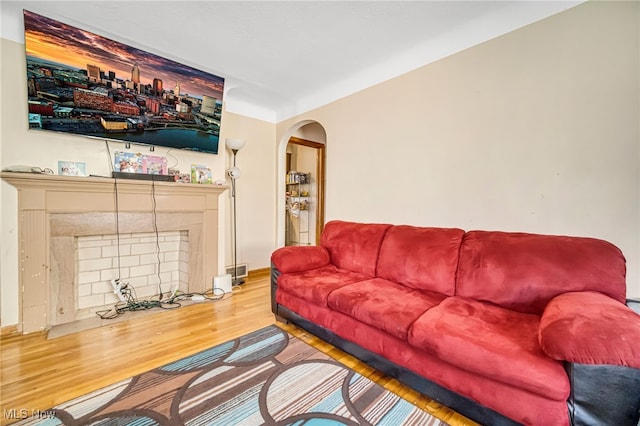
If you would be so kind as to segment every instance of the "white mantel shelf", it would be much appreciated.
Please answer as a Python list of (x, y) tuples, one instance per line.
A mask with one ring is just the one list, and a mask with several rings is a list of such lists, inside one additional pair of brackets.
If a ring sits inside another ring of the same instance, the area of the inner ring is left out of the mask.
[(73, 239), (78, 236), (161, 231), (189, 231), (189, 292), (202, 292), (209, 288), (214, 276), (218, 274), (218, 226), (220, 219), (218, 206), (219, 196), (228, 189), (228, 185), (204, 185), (145, 180), (119, 179), (103, 177), (78, 177), (24, 173), (2, 172), (0, 178), (17, 188), (18, 198), (19, 258), (20, 304), (18, 329), (24, 333), (46, 330), (53, 325), (73, 321), (72, 315), (74, 270)]
[[(212, 196), (216, 200), (221, 193), (228, 189), (229, 185), (211, 185), (176, 183), (172, 182), (129, 179), (117, 179), (106, 177), (79, 177), (29, 173), (1, 172), (0, 177), (19, 190), (60, 190), (83, 193), (104, 193), (115, 194), (115, 186), (117, 182), (117, 192), (130, 193), (149, 194), (151, 190), (155, 189), (156, 196), (176, 195), (174, 196), (189, 195)], [(147, 211), (152, 207), (142, 202), (138, 209)], [(181, 207), (177, 211), (184, 211)]]

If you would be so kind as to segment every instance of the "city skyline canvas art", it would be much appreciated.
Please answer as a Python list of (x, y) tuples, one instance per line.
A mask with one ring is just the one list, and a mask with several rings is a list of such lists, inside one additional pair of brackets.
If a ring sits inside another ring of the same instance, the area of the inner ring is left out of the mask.
[(32, 12), (24, 10), (25, 45), (29, 115), (29, 128), (70, 133), (125, 142), (155, 145), (217, 154), (225, 79), (215, 75)]

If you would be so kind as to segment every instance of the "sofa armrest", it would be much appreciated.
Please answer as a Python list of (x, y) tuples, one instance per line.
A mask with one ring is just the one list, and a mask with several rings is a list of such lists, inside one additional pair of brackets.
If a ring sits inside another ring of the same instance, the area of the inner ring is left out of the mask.
[(580, 364), (601, 365), (613, 365), (640, 368), (640, 316), (623, 304), (598, 292), (586, 291), (566, 293), (558, 296), (549, 302), (542, 315), (538, 334), (539, 342), (544, 352), (551, 358)]
[(273, 252), (271, 259), (271, 264), (278, 269), (280, 273), (288, 273), (297, 272), (314, 269), (330, 264), (330, 257), (328, 252), (323, 246), (288, 246), (280, 248)]

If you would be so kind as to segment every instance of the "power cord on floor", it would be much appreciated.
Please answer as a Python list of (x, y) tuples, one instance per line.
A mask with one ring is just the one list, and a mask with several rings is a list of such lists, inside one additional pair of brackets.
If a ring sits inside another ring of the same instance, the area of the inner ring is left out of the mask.
[(215, 301), (223, 299), (228, 293), (221, 289), (215, 288), (203, 293), (183, 293), (179, 291), (174, 292), (170, 297), (164, 300), (153, 300), (157, 295), (145, 300), (138, 299), (135, 295), (135, 289), (129, 285), (124, 285), (120, 291), (126, 300), (118, 302), (110, 309), (96, 312), (96, 315), (102, 319), (114, 319), (127, 312), (142, 311), (157, 308), (168, 310), (176, 309), (182, 306), (182, 302), (190, 300), (194, 302)]
[(178, 292), (163, 303), (172, 304), (179, 304), (179, 302), (187, 300), (191, 300), (195, 302), (201, 301), (214, 300), (221, 300), (228, 293), (223, 290), (218, 288), (213, 288), (212, 290), (202, 293), (186, 293)]

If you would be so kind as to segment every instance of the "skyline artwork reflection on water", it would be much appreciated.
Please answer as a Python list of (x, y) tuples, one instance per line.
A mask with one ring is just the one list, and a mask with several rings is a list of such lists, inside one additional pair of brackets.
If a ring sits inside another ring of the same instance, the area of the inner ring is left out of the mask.
[(131, 133), (127, 132), (119, 133), (91, 134), (92, 137), (111, 139), (138, 144), (168, 147), (190, 150), (197, 152), (216, 154), (218, 153), (219, 137), (215, 135), (195, 129), (171, 128), (163, 128), (154, 130), (146, 130), (140, 133)]

